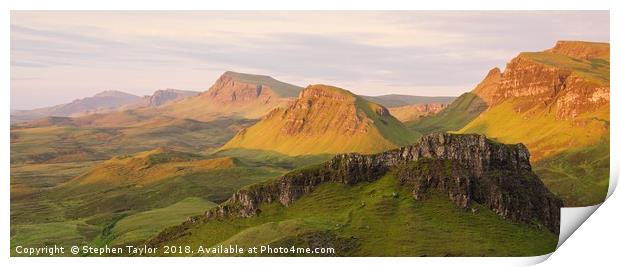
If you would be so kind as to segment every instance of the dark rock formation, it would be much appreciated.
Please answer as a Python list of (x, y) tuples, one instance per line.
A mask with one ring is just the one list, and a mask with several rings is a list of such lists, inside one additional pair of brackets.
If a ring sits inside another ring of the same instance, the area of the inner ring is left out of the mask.
[(325, 182), (337, 182), (349, 185), (377, 180), (389, 171), (394, 170), (402, 185), (411, 187), (413, 196), (417, 199), (423, 198), (426, 192), (434, 190), (447, 194), (460, 208), (469, 208), (473, 201), (486, 206), (502, 217), (520, 222), (541, 224), (555, 233), (559, 233), (560, 208), (563, 202), (551, 193), (531, 170), (528, 151), (522, 144), (507, 145), (494, 142), (481, 135), (461, 135), (442, 133), (434, 133), (421, 138), (417, 144), (374, 155), (346, 154), (338, 155), (323, 164), (291, 172), (275, 180), (257, 184), (239, 190), (225, 203), (206, 212), (203, 218), (192, 218), (192, 221), (215, 218), (257, 216), (260, 212), (259, 205), (276, 201), (287, 206)]

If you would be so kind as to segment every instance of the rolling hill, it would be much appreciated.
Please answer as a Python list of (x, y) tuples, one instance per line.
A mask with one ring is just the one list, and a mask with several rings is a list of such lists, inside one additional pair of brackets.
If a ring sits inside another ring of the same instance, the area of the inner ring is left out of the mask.
[[(54, 242), (58, 244), (118, 244), (142, 242), (165, 228), (182, 222), (189, 216), (200, 212), (226, 199), (235, 191), (247, 185), (273, 178), (284, 172), (282, 168), (267, 165), (253, 166), (231, 157), (209, 157), (162, 148), (158, 148), (129, 155), (118, 156), (108, 160), (91, 163), (86, 166), (75, 164), (64, 166), (52, 163), (48, 166), (36, 165), (41, 170), (34, 169), (33, 165), (21, 167), (23, 171), (16, 173), (12, 167), (12, 186), (15, 179), (22, 181), (35, 177), (40, 179), (45, 178), (50, 184), (36, 187), (11, 193), (11, 245), (41, 245), (47, 242)], [(45, 171), (51, 171), (56, 177), (45, 177)], [(26, 176), (24, 171), (31, 171), (34, 175)], [(137, 227), (141, 224), (147, 225), (143, 227)]]
[(298, 99), (288, 107), (275, 109), (253, 126), (241, 131), (220, 149), (225, 150), (238, 148), (271, 151), (293, 156), (313, 154), (331, 154), (347, 152), (373, 153), (387, 150), (413, 141), (418, 137), (405, 128), (403, 124), (393, 117), (385, 107), (368, 101), (346, 90), (326, 85), (311, 85), (301, 92)]

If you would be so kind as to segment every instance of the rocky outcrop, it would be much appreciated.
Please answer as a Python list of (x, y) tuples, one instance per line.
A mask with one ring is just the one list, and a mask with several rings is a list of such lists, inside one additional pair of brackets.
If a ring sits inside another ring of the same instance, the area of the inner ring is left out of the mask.
[[(277, 119), (285, 122), (281, 130), (285, 135), (314, 134), (323, 134), (329, 131), (335, 130), (344, 135), (353, 135), (357, 133), (366, 133), (370, 127), (371, 121), (365, 113), (358, 110), (359, 108), (356, 102), (356, 95), (342, 89), (324, 85), (310, 85), (300, 93), (299, 98), (292, 103), (290, 107), (280, 113)], [(377, 109), (373, 111), (379, 115), (385, 115), (390, 113), (385, 108), (377, 105)]]
[(155, 107), (163, 105), (172, 102), (199, 94), (199, 92), (182, 90), (172, 89), (166, 89), (164, 90), (158, 90), (149, 96), (145, 96), (145, 106), (151, 107)]
[(228, 72), (222, 75), (204, 95), (215, 101), (222, 103), (251, 101), (259, 98), (263, 102), (268, 103), (273, 96), (272, 91), (267, 87), (260, 84), (245, 83), (237, 80), (231, 75)]
[(525, 112), (542, 104), (546, 109), (555, 113), (556, 118), (564, 120), (573, 118), (585, 113), (595, 111), (604, 106), (609, 104), (609, 79), (608, 75), (609, 61), (609, 44), (598, 43), (559, 41), (554, 48), (541, 52), (529, 52), (521, 53), (507, 64), (503, 73), (497, 68), (492, 69), (484, 80), (472, 91), (484, 100), (491, 107), (505, 101), (512, 101), (514, 110), (520, 113)]
[(258, 101), (267, 104), (280, 98), (291, 97), (291, 94), (295, 94), (299, 92), (301, 88), (275, 80), (269, 76), (246, 74), (228, 71), (221, 75), (218, 79), (207, 92), (203, 93), (203, 97), (207, 97), (215, 102), (224, 103), (249, 102)]
[(163, 114), (203, 121), (210, 121), (226, 117), (249, 119), (259, 119), (263, 117), (275, 108), (283, 107), (287, 107), (299, 93), (302, 88), (297, 86), (279, 81), (269, 76), (240, 73), (228, 71), (221, 75), (209, 89), (194, 97), (190, 97), (164, 106), (159, 108), (158, 114)]
[(389, 171), (394, 170), (402, 185), (410, 187), (415, 198), (422, 199), (429, 190), (437, 190), (446, 194), (461, 208), (470, 208), (474, 202), (486, 206), (502, 217), (520, 222), (531, 223), (539, 223), (555, 233), (559, 232), (560, 208), (563, 202), (547, 190), (541, 181), (531, 170), (528, 151), (522, 144), (507, 145), (494, 142), (481, 135), (461, 135), (442, 133), (434, 133), (421, 138), (417, 144), (373, 155), (349, 154), (341, 154), (320, 165), (290, 172), (275, 180), (257, 184), (239, 190), (225, 203), (208, 211), (201, 217), (193, 217), (189, 223), (207, 219), (230, 217), (248, 217), (260, 214), (260, 204), (264, 203), (279, 202), (286, 207), (324, 182), (336, 182), (350, 185), (377, 180)]
[(463, 167), (458, 161), (441, 159), (423, 159), (401, 167), (395, 172), (402, 185), (411, 186), (414, 199), (424, 199), (429, 192), (437, 191), (447, 195), (460, 208), (468, 208), (475, 212), (474, 203), (486, 206), (500, 216), (517, 222), (541, 224), (555, 233), (559, 233), (560, 208), (562, 204), (561, 200), (550, 193), (539, 178), (531, 172), (529, 165), (514, 165), (518, 160), (511, 163), (507, 162), (498, 166), (493, 166), (479, 173)]
[(499, 86), (499, 82), (501, 81), (502, 75), (500, 68), (495, 67), (489, 71), (486, 77), (476, 86), (472, 92), (476, 95), (487, 104), (495, 102), (495, 95), (497, 94)]
[(578, 41), (558, 41), (555, 46), (547, 51), (548, 52), (567, 56), (583, 60), (588, 60), (596, 58), (609, 58), (610, 54), (610, 47), (609, 43), (601, 43)]

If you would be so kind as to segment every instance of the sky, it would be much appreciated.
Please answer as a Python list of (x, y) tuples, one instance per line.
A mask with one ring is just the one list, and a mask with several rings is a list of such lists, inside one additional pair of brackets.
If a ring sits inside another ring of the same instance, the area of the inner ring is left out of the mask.
[(93, 95), (104, 90), (118, 90), (139, 95), (147, 95), (159, 89), (171, 88), (206, 91), (220, 75), (227, 70), (268, 75), (282, 81), (302, 86), (321, 83), (341, 87), (362, 95), (401, 94), (435, 96), (456, 96), (471, 90), (493, 66), (503, 68), (508, 61), (522, 51), (539, 51), (550, 48), (559, 40), (577, 40), (609, 42), (609, 11), (328, 11), (36, 11), (11, 11), (11, 109), (28, 109), (54, 105)]

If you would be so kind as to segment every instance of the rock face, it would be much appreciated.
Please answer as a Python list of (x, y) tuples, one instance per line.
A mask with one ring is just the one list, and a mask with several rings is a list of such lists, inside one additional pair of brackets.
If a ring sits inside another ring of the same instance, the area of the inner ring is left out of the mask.
[(598, 43), (579, 41), (558, 41), (555, 46), (547, 51), (552, 53), (559, 54), (583, 60), (588, 60), (598, 58), (609, 58), (610, 52), (610, 47), (608, 43)]
[(166, 106), (161, 112), (175, 116), (180, 116), (193, 119), (205, 121), (223, 117), (237, 117), (251, 119), (258, 119), (264, 116), (275, 108), (282, 107), (287, 107), (303, 88), (279, 81), (269, 76), (249, 74), (227, 71), (221, 75), (211, 87), (206, 91), (196, 96)]
[(412, 138), (413, 134), (407, 130), (405, 126), (391, 115), (387, 108), (364, 99), (344, 89), (326, 85), (310, 85), (301, 92), (298, 98), (287, 107), (274, 109), (260, 121), (256, 124), (240, 132), (221, 149), (233, 149), (238, 148), (268, 150), (289, 155), (316, 154), (333, 154), (349, 152), (372, 153), (383, 151), (407, 144)]
[(541, 181), (531, 170), (528, 151), (522, 144), (512, 145), (499, 144), (487, 139), (481, 135), (459, 135), (443, 133), (434, 133), (421, 138), (417, 144), (373, 155), (342, 154), (318, 166), (294, 171), (284, 175), (277, 180), (261, 183), (239, 190), (225, 203), (206, 212), (202, 218), (196, 217), (191, 219), (189, 223), (205, 219), (229, 217), (248, 217), (260, 214), (259, 204), (277, 202), (287, 206), (324, 182), (336, 182), (350, 185), (377, 180), (389, 171), (393, 170), (403, 186), (411, 187), (413, 198), (422, 199), (428, 191), (435, 190), (447, 194), (456, 205), (462, 208), (470, 208), (474, 202), (489, 208), (502, 217), (519, 222), (532, 223), (539, 223), (555, 233), (559, 233), (560, 208), (563, 202), (547, 190)]
[(274, 97), (274, 93), (268, 86), (264, 86), (261, 84), (256, 84), (239, 81), (229, 72), (226, 72), (218, 79), (208, 91), (204, 93), (204, 96), (210, 98), (215, 101), (223, 103), (241, 102), (257, 100), (262, 102), (267, 103)]
[[(280, 130), (286, 135), (309, 134), (323, 134), (329, 131), (335, 130), (341, 134), (350, 135), (368, 132), (372, 120), (363, 112), (358, 112), (356, 100), (356, 96), (349, 92), (331, 87), (322, 85), (315, 85), (308, 87), (300, 93), (299, 98), (287, 109), (280, 113), (277, 111), (269, 115), (285, 122), (284, 127)], [(376, 105), (375, 111), (378, 116), (390, 116), (386, 108)]]
[(199, 92), (182, 90), (174, 89), (166, 89), (164, 90), (158, 90), (149, 96), (145, 96), (145, 106), (151, 107), (155, 107), (163, 105), (172, 102), (199, 94)]
[(513, 101), (518, 112), (523, 112), (536, 107), (542, 103), (546, 108), (555, 112), (556, 118), (565, 120), (576, 117), (581, 114), (595, 111), (604, 106), (609, 104), (609, 44), (568, 41), (559, 41), (554, 48), (541, 52), (525, 52), (520, 54), (508, 63), (503, 74), (496, 68), (492, 69), (484, 80), (473, 92), (479, 96), (491, 107), (505, 101)]

